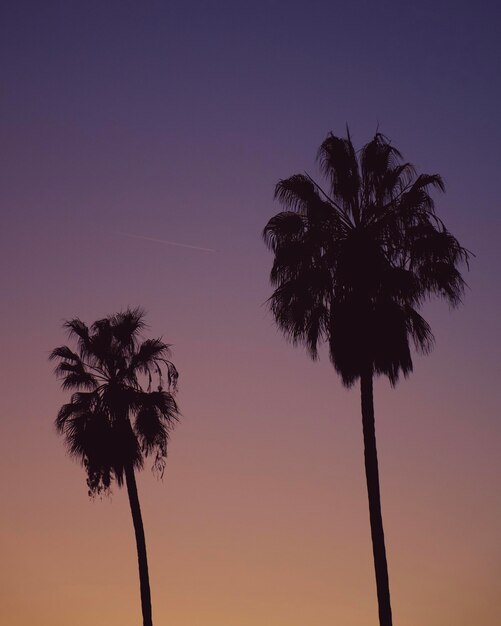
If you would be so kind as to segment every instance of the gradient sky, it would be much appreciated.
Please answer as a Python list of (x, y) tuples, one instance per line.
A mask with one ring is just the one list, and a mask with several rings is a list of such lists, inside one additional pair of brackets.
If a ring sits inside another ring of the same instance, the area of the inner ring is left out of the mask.
[[(2, 1), (0, 19), (1, 283), (0, 418), (1, 544), (0, 623), (12, 626), (137, 626), (141, 621), (134, 535), (125, 491), (115, 490), (112, 499), (88, 501), (83, 469), (69, 459), (52, 423), (65, 398), (46, 360), (50, 349), (65, 342), (62, 320), (78, 316), (89, 322), (130, 305), (146, 308), (152, 333), (170, 342), (181, 377), (179, 400), (184, 418), (172, 437), (164, 482), (157, 482), (147, 468), (138, 480), (149, 552), (155, 625), (186, 626), (365, 626), (376, 623), (377, 612), (363, 461), (358, 389), (344, 390), (325, 357), (313, 364), (303, 351), (286, 345), (265, 308), (271, 259), (259, 236), (264, 224), (279, 208), (272, 199), (275, 181), (306, 169), (316, 176), (315, 152), (329, 131), (342, 135), (347, 122), (358, 147), (370, 139), (378, 126), (419, 170), (443, 175), (448, 193), (436, 198), (439, 214), (463, 245), (475, 252), (463, 308), (451, 313), (443, 302), (425, 308), (438, 342), (432, 356), (415, 359), (415, 374), (392, 390), (384, 380), (377, 383), (375, 401), (384, 517), (395, 625), (400, 626), (497, 626), (501, 621), (501, 550), (499, 378), (500, 259), (499, 166), (501, 81), (498, 2), (291, 1), (243, 2), (133, 0)], [(210, 252), (147, 240), (162, 239), (215, 250)]]

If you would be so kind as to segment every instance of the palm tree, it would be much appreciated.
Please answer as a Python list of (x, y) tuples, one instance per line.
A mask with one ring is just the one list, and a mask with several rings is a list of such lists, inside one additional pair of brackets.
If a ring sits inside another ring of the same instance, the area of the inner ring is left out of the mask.
[(391, 626), (392, 622), (386, 555), (381, 510), (373, 399), (373, 379), (375, 375), (386, 375), (394, 386), (402, 373), (405, 377), (412, 371), (411, 342), (422, 354), (431, 350), (434, 339), (430, 327), (418, 311), (423, 302), (433, 296), (443, 297), (454, 307), (460, 303), (465, 284), (458, 268), (468, 262), (469, 254), (448, 231), (436, 214), (430, 192), (433, 188), (445, 190), (440, 175), (417, 174), (385, 136), (379, 133), (357, 153), (348, 132), (345, 139), (328, 134), (317, 153), (320, 167), (328, 182), (327, 192), (307, 174), (297, 174), (277, 183), (274, 196), (286, 209), (270, 219), (263, 232), (265, 242), (275, 255), (270, 278), (274, 291), (268, 302), (278, 327), (293, 344), (304, 344), (313, 360), (318, 357), (318, 345), (327, 342), (331, 362), (347, 388), (360, 379), (365, 466), (380, 626)]
[[(58, 347), (51, 352), (50, 359), (59, 361), (54, 373), (62, 378), (62, 389), (73, 391), (70, 402), (61, 406), (55, 422), (57, 429), (64, 437), (69, 453), (82, 462), (86, 470), (89, 495), (109, 492), (113, 479), (120, 488), (126, 482), (135, 533), (138, 558), (141, 600), (144, 626), (152, 626), (152, 613), (145, 537), (134, 471), (143, 468), (145, 457), (154, 456), (153, 468), (162, 475), (164, 470), (170, 431), (180, 415), (174, 396), (178, 374), (172, 362), (168, 360), (169, 346), (160, 339), (140, 340), (140, 335), (145, 326), (143, 310), (130, 309), (95, 322), (89, 327), (77, 318), (63, 324), (77, 344), (77, 352), (66, 346)], [(154, 376), (158, 379), (158, 388), (152, 391), (152, 380)], [(166, 389), (163, 388), (163, 373), (166, 373)]]

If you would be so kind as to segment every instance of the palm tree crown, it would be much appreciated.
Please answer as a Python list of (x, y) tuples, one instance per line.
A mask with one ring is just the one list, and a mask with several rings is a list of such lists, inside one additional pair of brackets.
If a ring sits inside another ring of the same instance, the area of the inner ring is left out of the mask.
[(313, 358), (317, 358), (318, 343), (327, 339), (332, 363), (341, 376), (344, 384), (350, 387), (361, 375), (362, 371), (386, 375), (394, 385), (402, 372), (406, 376), (412, 370), (411, 343), (420, 351), (428, 352), (434, 342), (430, 327), (417, 311), (423, 301), (433, 295), (443, 296), (454, 307), (460, 302), (465, 285), (458, 268), (462, 262), (468, 262), (469, 254), (449, 232), (435, 213), (430, 191), (435, 188), (443, 191), (444, 185), (439, 175), (418, 174), (410, 163), (404, 162), (400, 152), (379, 132), (357, 155), (348, 132), (345, 139), (329, 134), (318, 151), (318, 162), (328, 182), (327, 192), (307, 174), (298, 174), (278, 182), (274, 195), (286, 209), (270, 219), (263, 232), (264, 240), (274, 253), (271, 280), (275, 290), (270, 299), (270, 306), (279, 327), (293, 343), (304, 343)]
[[(77, 352), (65, 346), (54, 349), (49, 358), (59, 360), (55, 371), (62, 379), (62, 389), (74, 391), (69, 403), (63, 405), (56, 419), (56, 428), (64, 435), (70, 454), (81, 460), (86, 470), (90, 495), (109, 490), (113, 478), (121, 487), (128, 467), (141, 469), (147, 456), (154, 455), (154, 468), (163, 473), (167, 451), (167, 444), (172, 426), (178, 420), (179, 412), (174, 396), (178, 374), (173, 364), (168, 360), (169, 346), (160, 339), (147, 339), (140, 342), (140, 333), (145, 326), (143, 310), (138, 309), (124, 311), (94, 322), (89, 328), (78, 318), (64, 323), (71, 338), (77, 341)], [(154, 376), (158, 379), (158, 388), (152, 391), (152, 380)], [(163, 388), (164, 372), (166, 376), (166, 389)]]

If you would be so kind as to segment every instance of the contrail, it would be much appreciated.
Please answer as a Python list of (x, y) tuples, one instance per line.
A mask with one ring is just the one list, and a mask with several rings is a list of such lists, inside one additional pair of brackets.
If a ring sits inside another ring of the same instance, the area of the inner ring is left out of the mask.
[(154, 238), (123, 232), (117, 231), (117, 234), (128, 237), (153, 242), (185, 248), (213, 253), (218, 251), (214, 249), (181, 243), (168, 240)]

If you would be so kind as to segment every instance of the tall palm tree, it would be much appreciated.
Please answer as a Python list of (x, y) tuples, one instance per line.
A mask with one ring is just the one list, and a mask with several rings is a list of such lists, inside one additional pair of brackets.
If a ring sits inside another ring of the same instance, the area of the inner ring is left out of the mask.
[[(56, 418), (56, 428), (63, 435), (70, 454), (82, 462), (86, 470), (89, 495), (109, 492), (113, 479), (120, 488), (126, 482), (135, 533), (138, 558), (141, 600), (144, 626), (152, 626), (152, 612), (145, 537), (134, 471), (142, 469), (146, 457), (153, 456), (153, 468), (163, 475), (170, 431), (180, 415), (174, 396), (178, 374), (172, 362), (168, 360), (169, 346), (160, 339), (148, 339), (141, 341), (140, 335), (145, 326), (143, 310), (130, 309), (94, 322), (90, 327), (77, 318), (63, 324), (77, 344), (76, 352), (66, 346), (58, 347), (51, 352), (50, 359), (59, 361), (54, 372), (62, 379), (62, 389), (73, 391), (70, 402), (62, 406)], [(153, 376), (158, 379), (158, 389), (152, 390)], [(166, 374), (166, 389), (162, 388)]]
[(278, 327), (293, 344), (304, 344), (313, 360), (317, 358), (319, 342), (327, 341), (331, 362), (347, 388), (360, 379), (365, 466), (380, 626), (391, 626), (392, 620), (386, 555), (381, 510), (373, 399), (373, 379), (375, 375), (386, 375), (394, 386), (402, 373), (405, 377), (412, 371), (411, 342), (419, 352), (427, 353), (432, 347), (433, 337), (430, 327), (418, 311), (425, 300), (434, 296), (444, 297), (453, 307), (460, 303), (465, 284), (459, 270), (460, 264), (468, 262), (469, 254), (448, 231), (436, 214), (430, 192), (433, 188), (445, 190), (440, 175), (417, 174), (385, 136), (379, 133), (357, 153), (347, 130), (347, 138), (342, 138), (329, 134), (318, 151), (318, 163), (328, 182), (325, 190), (307, 174), (297, 174), (278, 182), (274, 196), (286, 209), (270, 219), (263, 232), (265, 242), (275, 255), (270, 278), (274, 291), (269, 302)]

